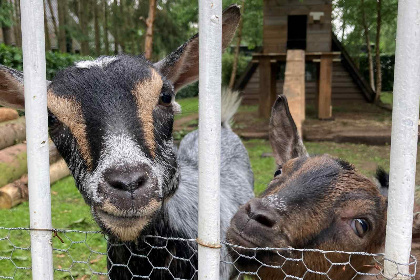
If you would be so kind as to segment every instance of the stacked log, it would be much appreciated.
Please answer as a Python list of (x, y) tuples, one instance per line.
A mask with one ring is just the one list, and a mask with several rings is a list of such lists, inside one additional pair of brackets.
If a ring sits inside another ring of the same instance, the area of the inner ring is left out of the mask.
[[(25, 141), (26, 137), (25, 118), (19, 116), (15, 110), (4, 108), (0, 108), (0, 186), (4, 186), (0, 188), (0, 209), (10, 208), (28, 200), (28, 193), (27, 162), (27, 153)], [(54, 144), (51, 142), (49, 147), (50, 161), (50, 182), (53, 183), (69, 175), (70, 173), (66, 164), (58, 152)]]
[[(9, 209), (23, 202), (28, 201), (29, 197), (28, 190), (28, 178), (26, 174), (19, 179), (0, 188), (0, 209)], [(64, 160), (61, 159), (54, 163), (50, 167), (50, 183), (52, 184), (63, 178), (64, 178), (70, 175), (70, 172)]]
[(22, 142), (26, 139), (25, 118), (21, 117), (13, 120), (0, 123), (0, 150)]
[(18, 112), (16, 110), (8, 108), (1, 107), (0, 110), (0, 122), (3, 122), (17, 119), (19, 116)]

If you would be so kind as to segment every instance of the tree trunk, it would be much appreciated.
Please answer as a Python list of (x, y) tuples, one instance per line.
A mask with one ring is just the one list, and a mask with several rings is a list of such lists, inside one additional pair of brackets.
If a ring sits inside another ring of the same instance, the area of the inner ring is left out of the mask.
[[(27, 149), (26, 144), (22, 143), (7, 148), (0, 151), (0, 186), (3, 186), (16, 180), (20, 178), (23, 174), (27, 173)], [(51, 142), (49, 151), (50, 157), (50, 164), (56, 162), (60, 157), (60, 156), (55, 146)]]
[(381, 93), (382, 85), (381, 87), (382, 79), (381, 67), (380, 54), (380, 42), (381, 22), (381, 0), (377, 0), (377, 17), (376, 48), (376, 89), (375, 102), (379, 102)]
[(369, 78), (370, 84), (372, 89), (375, 90), (374, 72), (373, 65), (373, 60), (371, 48), (370, 43), (369, 29), (368, 28), (364, 6), (364, 0), (361, 0), (361, 1), (362, 21), (364, 30), (365, 37), (367, 48), (368, 55), (369, 71)]
[[(67, 1), (65, 0), (58, 0), (57, 3), (58, 3), (58, 7), (59, 27), (58, 33), (57, 35), (59, 48), (60, 52), (67, 52), (66, 28), (66, 23), (67, 25), (66, 19), (66, 15), (68, 11), (67, 8)], [(52, 0), (47, 0), (50, 1)]]
[[(3, 43), (7, 45), (12, 45), (13, 41), (13, 31), (12, 27), (3, 25), (2, 27), (3, 39)], [(7, 3), (8, 5), (8, 1), (6, 0), (2, 0), (1, 2), (0, 0), (0, 5), (4, 3)], [(18, 39), (19, 38), (15, 38), (16, 42)], [(17, 45), (17, 42), (16, 43)]]
[(117, 1), (114, 1), (113, 18), (114, 34), (114, 53), (116, 56), (119, 52), (119, 46), (120, 42), (119, 37), (119, 27), (118, 10), (118, 6)]
[[(23, 175), (21, 178), (0, 188), (0, 209), (9, 209), (29, 199), (28, 186), (28, 179), (27, 175)], [(70, 172), (64, 160), (62, 159), (50, 165), (50, 184), (57, 182), (57, 181), (70, 175)]]
[(343, 43), (345, 33), (346, 19), (344, 15), (345, 14), (343, 11), (342, 23), (342, 27), (341, 42)]
[(126, 24), (126, 15), (124, 10), (124, 6), (126, 2), (127, 1), (121, 0), (120, 0), (119, 13), (119, 23), (120, 25), (121, 23), (120, 28), (122, 24), (122, 28), (118, 31), (120, 31), (119, 42), (120, 40), (120, 46), (122, 50), (123, 54), (126, 50), (126, 45), (127, 39), (126, 33), (127, 35), (126, 29), (127, 25)]
[(153, 45), (153, 30), (155, 17), (156, 7), (156, 0), (149, 0), (149, 10), (148, 17), (146, 20), (146, 24), (147, 28), (145, 42), (145, 58), (147, 59), (151, 59), (153, 48), (152, 43)]
[(16, 0), (15, 2), (15, 6), (17, 2), (16, 12), (17, 11), (16, 17), (17, 16), (18, 37), (16, 39), (16, 44), (18, 47), (22, 47), (22, 40), (21, 23), (21, 15), (20, 0)]
[(89, 53), (89, 43), (88, 22), (87, 16), (88, 10), (88, 1), (86, 0), (84, 1), (80, 1), (79, 4), (79, 22), (83, 37), (81, 40), (81, 54), (84, 55), (88, 55)]
[(104, 2), (104, 22), (103, 24), (104, 36), (105, 54), (108, 55), (109, 53), (109, 47), (108, 32), (109, 34), (108, 25), (108, 5), (106, 0)]
[(99, 56), (101, 52), (100, 36), (99, 19), (99, 6), (96, 0), (93, 0), (92, 4), (94, 5), (94, 23), (95, 41), (95, 51), (97, 56)]
[[(59, 33), (57, 25), (57, 22), (55, 17), (54, 10), (52, 6), (51, 0), (47, 0), (48, 7), (51, 15), (51, 17), (53, 24), (54, 32), (57, 39), (59, 37)], [(58, 1), (58, 11), (60, 11), (61, 2), (62, 1)], [(59, 19), (59, 24), (61, 24), (61, 22)], [(59, 43), (60, 42), (57, 42), (57, 46)], [(59, 13), (59, 18), (60, 16), (60, 12)]]
[(0, 124), (0, 150), (2, 150), (6, 148), (22, 142), (26, 139), (25, 118), (23, 117), (18, 118), (18, 119), (6, 122)]
[[(229, 89), (233, 89), (233, 88), (235, 81), (237, 71), (237, 67), (238, 63), (240, 46), (242, 35), (243, 21), (243, 17), (242, 17), (239, 24), (237, 31), (237, 42), (236, 44), (234, 57), (231, 75), (229, 85)], [(242, 16), (244, 13), (245, 0), (242, 0), (241, 11)]]
[(45, 49), (46, 51), (50, 51), (51, 49), (51, 44), (49, 34), (48, 17), (47, 19), (46, 4), (44, 0), (44, 24), (45, 42)]

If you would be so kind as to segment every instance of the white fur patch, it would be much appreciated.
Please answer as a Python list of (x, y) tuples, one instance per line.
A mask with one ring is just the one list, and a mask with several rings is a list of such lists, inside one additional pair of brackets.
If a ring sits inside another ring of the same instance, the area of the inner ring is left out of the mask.
[(103, 68), (105, 67), (112, 62), (117, 60), (117, 57), (113, 56), (102, 56), (104, 57), (100, 57), (95, 60), (91, 61), (88, 60), (84, 61), (80, 61), (76, 63), (75, 64), (76, 67), (80, 68), (89, 69), (93, 67), (98, 67)]
[(175, 101), (173, 101), (172, 106), (173, 106), (173, 110), (174, 114), (180, 114), (182, 113), (182, 109), (180, 104)]
[(104, 178), (103, 177), (104, 172), (109, 168), (116, 167), (124, 165), (137, 164), (141, 163), (149, 166), (156, 177), (158, 181), (158, 196), (162, 196), (162, 176), (164, 176), (164, 169), (157, 163), (148, 158), (137, 143), (129, 136), (125, 134), (121, 134), (119, 135), (113, 135), (105, 136), (104, 141), (104, 147), (97, 167), (91, 174), (87, 175), (82, 185), (85, 189), (86, 193), (96, 202), (99, 203), (103, 201), (103, 197), (98, 196), (98, 185), (103, 182)]
[(262, 199), (263, 204), (264, 204), (269, 207), (273, 207), (280, 211), (282, 211), (286, 212), (287, 210), (287, 205), (283, 197), (279, 197), (277, 194), (273, 194), (268, 196), (267, 196)]

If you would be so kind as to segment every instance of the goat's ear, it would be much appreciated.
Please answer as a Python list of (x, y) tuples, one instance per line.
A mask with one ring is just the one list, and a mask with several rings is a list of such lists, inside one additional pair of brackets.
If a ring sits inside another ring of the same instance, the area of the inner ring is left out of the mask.
[[(162, 60), (154, 64), (157, 69), (173, 83), (176, 92), (183, 87), (197, 80), (199, 73), (199, 42), (198, 33), (175, 51)], [(236, 5), (231, 5), (223, 11), (222, 20), (222, 46), (223, 50), (228, 47), (234, 35), (240, 20), (240, 8)]]
[(302, 156), (308, 156), (306, 149), (299, 135), (294, 121), (290, 113), (286, 97), (284, 95), (280, 95), (273, 106), (270, 122), (269, 133), (270, 142), (272, 147), (277, 164), (280, 166), (287, 162), (288, 160)]
[(2, 65), (0, 65), (0, 105), (7, 107), (24, 110), (24, 94), (23, 77), (23, 73), (19, 71), (13, 69)]
[(377, 181), (377, 184), (381, 194), (385, 196), (386, 197), (388, 197), (389, 181), (389, 175), (382, 167), (378, 167), (376, 171), (375, 177)]

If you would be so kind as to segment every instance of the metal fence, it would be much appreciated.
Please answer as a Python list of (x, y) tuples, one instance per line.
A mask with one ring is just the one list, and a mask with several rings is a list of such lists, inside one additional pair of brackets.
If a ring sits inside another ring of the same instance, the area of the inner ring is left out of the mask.
[[(420, 50), (420, 25), (418, 21), (420, 2), (416, 0), (408, 0), (400, 3), (399, 8), (393, 124), (390, 184), (386, 255), (348, 252), (325, 251), (310, 249), (276, 248), (262, 248), (248, 249), (221, 242), (229, 249), (234, 261), (224, 262), (237, 272), (238, 279), (246, 275), (260, 279), (264, 270), (271, 269), (289, 279), (300, 279), (320, 276), (332, 280), (333, 271), (351, 269), (359, 276), (390, 279), (405, 279), (414, 277), (416, 273), (416, 259), (410, 256), (411, 232), (417, 138), (418, 105), (420, 90), (420, 61), (418, 57)], [(43, 4), (41, 0), (22, 0), (21, 5), (26, 105), (26, 117), (34, 123), (27, 125), (31, 228), (0, 228), (0, 279), (53, 279), (53, 275), (59, 279), (106, 279), (109, 274), (107, 267), (107, 251), (94, 246), (99, 240), (105, 243), (106, 237), (100, 232), (90, 232), (66, 230), (51, 230), (51, 218), (48, 161), (48, 144), (47, 126), (43, 14)], [(203, 203), (206, 193), (218, 193), (218, 172), (220, 168), (217, 154), (220, 144), (214, 134), (220, 127), (220, 118), (217, 114), (220, 103), (220, 88), (214, 87), (220, 80), (221, 1), (210, 1), (200, 0), (200, 32), (204, 33), (200, 38), (200, 66), (200, 90), (207, 98), (200, 101), (200, 116), (207, 116), (200, 121), (200, 137), (210, 130), (214, 141), (200, 151), (200, 164), (208, 171), (199, 171), (206, 176), (200, 178), (201, 189), (205, 191), (200, 193), (200, 215), (198, 240), (149, 236), (144, 241), (152, 250), (167, 250), (169, 260), (166, 266), (151, 265), (151, 273), (143, 275), (133, 275), (132, 278), (147, 278), (156, 270), (166, 271), (170, 277), (177, 278), (171, 271), (170, 264), (174, 259), (190, 263), (194, 272), (191, 278), (219, 279), (220, 253), (218, 199)], [(169, 242), (181, 242), (195, 251), (191, 258), (181, 258), (166, 249)], [(306, 262), (308, 256), (320, 258), (330, 264), (328, 270), (318, 271)], [(365, 256), (369, 272), (356, 271), (351, 262), (358, 256)], [(109, 268), (126, 267), (131, 258), (148, 258), (148, 254), (138, 255), (130, 251), (132, 256), (126, 263), (112, 263)], [(244, 271), (239, 264), (244, 260), (253, 263), (251, 271)], [(259, 257), (269, 251), (276, 261), (265, 262)], [(295, 276), (287, 267), (291, 264), (304, 272)], [(332, 256), (344, 256), (344, 261), (334, 262)], [(31, 244), (26, 243), (30, 240), (23, 235), (31, 235)], [(198, 257), (198, 266), (192, 261)], [(126, 246), (122, 243), (109, 246)]]
[[(354, 278), (362, 275), (366, 279), (398, 279), (402, 276), (411, 278), (415, 277), (417, 260), (411, 255), (409, 263), (399, 263), (388, 259), (382, 254), (372, 254), (361, 252), (326, 251), (313, 249), (275, 248), (247, 248), (223, 242), (221, 244), (227, 248), (231, 256), (230, 260), (223, 259), (220, 264), (228, 267), (235, 279), (242, 279), (246, 276), (258, 279), (264, 279), (262, 271), (269, 269), (271, 273), (282, 275), (281, 279), (311, 279), (316, 276), (326, 279), (341, 279), (341, 271), (349, 270), (354, 273)], [(149, 268), (144, 270), (140, 275), (132, 273), (132, 279), (150, 279), (155, 272), (163, 273), (166, 279), (180, 279), (172, 267), (174, 260), (191, 266), (191, 277), (183, 279), (197, 279), (198, 275), (197, 258), (197, 243), (195, 239), (188, 239), (154, 236), (145, 236), (143, 240), (145, 254), (133, 253), (125, 243), (110, 243), (109, 247), (123, 247), (130, 252), (130, 258), (120, 263), (110, 263), (107, 268), (107, 248), (98, 245), (98, 241), (104, 244), (109, 240), (101, 231), (52, 230), (53, 237), (54, 279), (107, 279), (111, 270), (117, 267), (130, 271), (129, 262), (137, 258), (147, 259), (150, 264)], [(30, 228), (0, 228), (0, 279), (29, 279), (32, 273), (31, 264), (29, 238), (25, 238), (21, 235), (29, 235)], [(191, 249), (191, 254), (188, 258), (182, 257), (169, 249), (173, 243)], [(166, 260), (156, 261), (148, 257), (155, 251), (166, 251)], [(398, 272), (390, 277), (384, 275), (384, 263), (389, 263)], [(310, 260), (323, 261), (329, 264), (323, 270), (313, 266)], [(362, 258), (365, 264), (362, 270), (355, 267), (355, 258)], [(243, 269), (240, 264), (244, 261), (248, 262), (247, 269)], [(270, 253), (270, 261), (263, 257)]]

